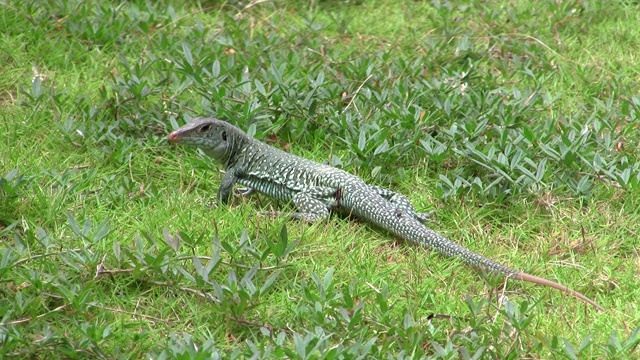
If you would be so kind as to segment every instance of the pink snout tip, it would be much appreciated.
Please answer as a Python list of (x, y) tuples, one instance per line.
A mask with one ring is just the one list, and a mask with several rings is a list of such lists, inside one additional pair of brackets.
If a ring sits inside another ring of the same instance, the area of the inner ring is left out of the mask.
[(177, 142), (178, 140), (178, 135), (176, 131), (175, 131), (173, 132), (172, 132), (168, 135), (167, 140), (171, 142)]

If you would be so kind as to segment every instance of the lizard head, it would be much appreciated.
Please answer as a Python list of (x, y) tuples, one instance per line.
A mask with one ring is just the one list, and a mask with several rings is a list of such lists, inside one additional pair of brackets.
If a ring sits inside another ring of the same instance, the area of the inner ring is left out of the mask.
[(211, 157), (222, 163), (228, 162), (234, 151), (246, 136), (246, 134), (234, 126), (224, 121), (212, 118), (194, 118), (187, 124), (170, 133), (167, 138), (168, 141), (179, 144), (198, 147)]

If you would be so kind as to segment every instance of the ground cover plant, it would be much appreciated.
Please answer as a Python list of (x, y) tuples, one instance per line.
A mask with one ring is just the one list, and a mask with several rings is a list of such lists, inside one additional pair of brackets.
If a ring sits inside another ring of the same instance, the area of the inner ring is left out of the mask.
[[(0, 358), (200, 359), (205, 358), (384, 358), (543, 359), (638, 358), (640, 337), (639, 167), (640, 58), (640, 5), (633, 1), (329, 1), (135, 1), (119, 3), (71, 0), (21, 1), (0, 0), (0, 254)], [(310, 159), (331, 164), (408, 195), (420, 211), (437, 210), (432, 228), (473, 250), (512, 267), (562, 283), (594, 299), (608, 310), (604, 314), (552, 289), (485, 276), (454, 260), (396, 240), (359, 222), (335, 216), (314, 226), (256, 215), (261, 211), (282, 207), (264, 197), (236, 198), (230, 206), (213, 206), (221, 175), (212, 161), (196, 151), (167, 144), (166, 135), (192, 117), (205, 115), (225, 118), (264, 141)]]

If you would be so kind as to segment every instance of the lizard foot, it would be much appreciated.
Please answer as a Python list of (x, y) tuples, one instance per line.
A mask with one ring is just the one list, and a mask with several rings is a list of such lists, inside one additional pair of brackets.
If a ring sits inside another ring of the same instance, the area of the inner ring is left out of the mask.
[(234, 193), (239, 196), (242, 197), (246, 197), (254, 193), (255, 191), (255, 189), (248, 187), (241, 187), (243, 188), (238, 188), (234, 189)]
[(436, 211), (434, 210), (433, 210), (426, 213), (415, 213), (414, 215), (415, 219), (424, 224), (424, 223), (429, 222), (436, 222), (432, 218)]

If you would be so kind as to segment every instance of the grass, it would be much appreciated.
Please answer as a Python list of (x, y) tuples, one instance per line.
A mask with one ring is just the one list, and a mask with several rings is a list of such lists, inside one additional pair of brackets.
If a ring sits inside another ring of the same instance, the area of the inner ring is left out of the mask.
[[(638, 235), (640, 166), (635, 144), (639, 141), (638, 45), (640, 12), (634, 2), (573, 1), (507, 2), (328, 1), (262, 2), (129, 2), (117, 5), (89, 1), (53, 0), (41, 2), (0, 1), (0, 110), (2, 133), (0, 152), (0, 357), (7, 358), (344, 358), (637, 358), (640, 336)], [(260, 196), (236, 200), (229, 207), (211, 207), (221, 175), (213, 162), (198, 152), (168, 145), (165, 136), (189, 118), (203, 115), (222, 116), (266, 141), (300, 155), (337, 166), (408, 195), (419, 210), (438, 209), (435, 230), (495, 260), (566, 285), (596, 299), (608, 311), (603, 314), (555, 290), (483, 276), (454, 260), (396, 240), (361, 223), (335, 217), (313, 226), (255, 215), (259, 210), (287, 207)]]

